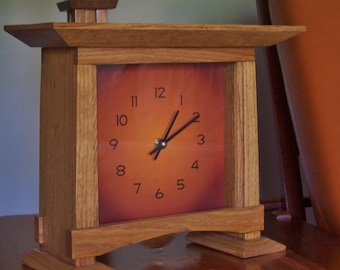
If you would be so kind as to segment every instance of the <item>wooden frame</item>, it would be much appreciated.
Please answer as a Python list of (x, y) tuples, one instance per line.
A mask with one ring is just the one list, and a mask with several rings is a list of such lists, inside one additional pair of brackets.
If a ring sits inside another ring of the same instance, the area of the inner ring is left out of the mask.
[[(41, 270), (49, 269), (58, 265), (58, 269), (67, 269), (71, 264), (75, 270), (84, 265), (89, 269), (112, 269), (96, 262), (94, 257), (123, 246), (163, 235), (185, 231), (215, 231), (211, 233), (190, 233), (188, 238), (195, 242), (242, 257), (256, 256), (285, 249), (282, 245), (261, 237), (260, 232), (263, 228), (263, 207), (259, 205), (257, 119), (254, 47), (271, 45), (304, 31), (303, 27), (234, 26), (127, 24), (83, 24), (56, 24), (52, 23), (24, 26), (7, 26), (6, 30), (29, 45), (42, 47), (40, 162), (40, 216), (37, 220), (37, 237), (41, 246), (41, 251), (33, 251), (24, 258), (24, 264), (32, 269)], [(225, 135), (225, 156), (226, 208), (220, 210), (201, 212), (113, 224), (100, 225), (98, 218), (98, 199), (96, 103), (96, 64), (161, 63), (191, 62), (226, 62), (225, 120), (231, 128), (227, 129)], [(229, 235), (216, 234), (215, 232), (230, 232)], [(215, 239), (223, 239), (221, 243)]]

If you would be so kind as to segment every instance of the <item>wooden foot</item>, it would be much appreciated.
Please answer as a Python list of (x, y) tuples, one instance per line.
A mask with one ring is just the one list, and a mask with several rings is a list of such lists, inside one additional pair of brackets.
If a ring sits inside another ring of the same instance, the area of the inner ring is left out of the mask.
[(62, 270), (114, 270), (114, 268), (108, 266), (98, 262), (94, 264), (86, 266), (77, 267), (60, 260), (46, 253), (42, 252), (38, 250), (33, 250), (23, 258), (23, 269), (42, 270), (57, 270), (55, 269)]
[(242, 258), (246, 258), (269, 254), (282, 251), (285, 251), (286, 247), (283, 245), (268, 238), (264, 237), (248, 240), (242, 239), (237, 237), (231, 236), (225, 233), (215, 232), (192, 232), (187, 235), (188, 240), (201, 245), (220, 251)]

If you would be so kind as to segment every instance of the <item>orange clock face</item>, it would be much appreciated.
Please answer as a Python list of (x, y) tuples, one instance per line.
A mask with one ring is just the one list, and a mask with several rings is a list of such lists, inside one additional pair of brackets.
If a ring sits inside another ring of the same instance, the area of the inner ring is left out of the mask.
[(111, 222), (131, 220), (220, 208), (224, 207), (225, 202), (224, 177), (224, 95), (225, 83), (224, 78), (225, 64), (150, 64), (128, 65), (110, 65), (97, 67), (98, 144), (99, 218), (101, 224)]

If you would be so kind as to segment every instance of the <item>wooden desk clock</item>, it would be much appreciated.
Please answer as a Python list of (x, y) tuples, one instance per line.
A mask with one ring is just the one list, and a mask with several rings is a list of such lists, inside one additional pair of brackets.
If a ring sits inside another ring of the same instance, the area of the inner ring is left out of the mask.
[(264, 209), (259, 203), (258, 146), (254, 46), (269, 46), (303, 32), (305, 27), (281, 26), (147, 24), (107, 24), (107, 9), (116, 7), (117, 0), (69, 0), (58, 4), (60, 10), (68, 12), (68, 23), (51, 23), (11, 26), (5, 26), (5, 30), (30, 46), (42, 48), (40, 159), (40, 214), (36, 219), (37, 239), (41, 248), (26, 255), (23, 260), (24, 269), (46, 270), (51, 269), (113, 269), (96, 261), (95, 257), (127, 245), (178, 232), (189, 231), (188, 240), (244, 258), (285, 250), (284, 246), (261, 236), (264, 224)]

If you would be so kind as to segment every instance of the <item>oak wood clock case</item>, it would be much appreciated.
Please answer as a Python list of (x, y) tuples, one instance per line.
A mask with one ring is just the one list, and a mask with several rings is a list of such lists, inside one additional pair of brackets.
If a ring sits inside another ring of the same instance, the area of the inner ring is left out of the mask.
[[(96, 261), (95, 257), (124, 246), (164, 235), (185, 231), (189, 232), (188, 239), (203, 245), (244, 258), (285, 250), (284, 246), (261, 236), (264, 224), (264, 211), (259, 202), (257, 120), (254, 47), (259, 46), (270, 46), (304, 31), (304, 27), (290, 26), (204, 25), (160, 24), (114, 24), (106, 23), (107, 16), (106, 9), (115, 7), (117, 1), (66, 1), (59, 4), (59, 8), (68, 12), (69, 23), (48, 23), (28, 25), (5, 26), (5, 30), (31, 47), (42, 47), (41, 103), (40, 126), (40, 213), (36, 220), (36, 237), (40, 247), (24, 257), (23, 266), (38, 270), (53, 269), (83, 269), (113, 269)], [(224, 116), (224, 178), (225, 206), (220, 209), (102, 224), (99, 221), (99, 212), (97, 140), (97, 65), (159, 64), (163, 63), (225, 63)]]

